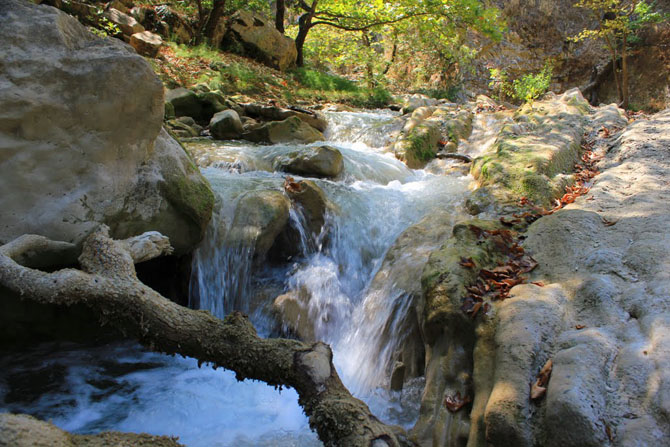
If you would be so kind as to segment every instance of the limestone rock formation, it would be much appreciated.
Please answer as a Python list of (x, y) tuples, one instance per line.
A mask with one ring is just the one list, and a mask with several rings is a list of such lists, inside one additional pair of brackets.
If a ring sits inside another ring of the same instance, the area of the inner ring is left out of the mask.
[(35, 5), (19, 0), (1, 0), (0, 5), (0, 41), (4, 50), (0, 56), (0, 186), (5, 193), (0, 196), (0, 240), (7, 241), (27, 232), (44, 235), (54, 239), (78, 243), (100, 223), (108, 223), (114, 236), (121, 238), (148, 230), (159, 230), (169, 236), (178, 254), (190, 251), (201, 239), (211, 216), (213, 196), (208, 184), (180, 145), (161, 129), (164, 110), (162, 85), (148, 64), (120, 40), (99, 38), (91, 34), (75, 19), (52, 7)]
[(281, 70), (285, 70), (295, 65), (297, 56), (297, 49), (293, 40), (277, 31), (271, 22), (248, 11), (239, 10), (229, 19), (227, 33), (222, 42), (224, 48), (235, 50), (236, 49), (257, 59), (268, 66)]

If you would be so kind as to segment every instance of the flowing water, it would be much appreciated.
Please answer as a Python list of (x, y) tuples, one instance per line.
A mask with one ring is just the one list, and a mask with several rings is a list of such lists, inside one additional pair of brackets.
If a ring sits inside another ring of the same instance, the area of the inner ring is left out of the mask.
[[(407, 293), (395, 283), (393, 270), (382, 285), (370, 286), (381, 266), (387, 252), (402, 232), (436, 210), (457, 218), (467, 193), (470, 179), (460, 174), (436, 175), (408, 168), (383, 149), (391, 133), (399, 127), (390, 112), (329, 114), (328, 144), (338, 148), (344, 156), (344, 173), (336, 180), (314, 180), (332, 204), (323, 235), (310, 235), (299, 207), (291, 210), (290, 223), (300, 235), (299, 252), (287, 263), (256, 264), (253, 259), (255, 234), (241, 239), (229, 236), (241, 198), (253, 191), (283, 191), (284, 175), (272, 171), (272, 159), (296, 149), (295, 145), (258, 146), (246, 143), (202, 141), (190, 145), (200, 162), (210, 166), (202, 169), (220, 200), (206, 239), (196, 253), (191, 284), (192, 304), (222, 317), (233, 309), (247, 312), (262, 335), (276, 335), (280, 328), (270, 310), (273, 298), (289, 290), (301, 290), (309, 296), (308, 313), (316, 338), (330, 343), (334, 349), (334, 362), (345, 384), (383, 420), (410, 428), (417, 416), (422, 384), (419, 378), (407, 384), (401, 394), (386, 391), (389, 359), (401, 336), (397, 322), (411, 306)], [(249, 381), (238, 383), (231, 372), (198, 367), (195, 360), (149, 353), (131, 342), (104, 346), (46, 345), (0, 357), (0, 410), (28, 412), (68, 430), (85, 433), (107, 430), (136, 431), (179, 436), (182, 442), (191, 446), (237, 446), (244, 445), (305, 446), (321, 444), (308, 426), (293, 390), (277, 391), (261, 383)], [(392, 334), (382, 341), (381, 332)], [(437, 247), (422, 247), (426, 253)]]

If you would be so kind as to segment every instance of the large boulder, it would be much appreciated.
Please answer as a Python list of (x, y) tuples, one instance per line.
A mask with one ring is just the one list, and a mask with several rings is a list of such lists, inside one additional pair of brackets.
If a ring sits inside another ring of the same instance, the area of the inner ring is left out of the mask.
[(250, 12), (241, 10), (235, 13), (229, 21), (226, 35), (223, 39), (222, 45), (228, 50), (235, 50), (254, 58), (271, 67), (281, 70), (285, 70), (294, 66), (297, 58), (297, 49), (293, 40), (277, 31), (273, 24), (265, 19)]
[(251, 129), (243, 135), (243, 138), (253, 142), (274, 144), (291, 142), (306, 143), (311, 143), (325, 140), (323, 134), (297, 117), (293, 116), (282, 121), (275, 121), (266, 123), (258, 127)]
[(242, 123), (238, 114), (233, 110), (225, 110), (215, 114), (210, 121), (210, 131), (213, 138), (222, 140), (239, 138), (242, 135), (243, 131)]
[(1, 0), (0, 5), (0, 41), (4, 50), (0, 55), (0, 187), (5, 193), (0, 196), (0, 242), (5, 242), (26, 233), (40, 234), (53, 239), (79, 243), (100, 223), (108, 224), (114, 238), (123, 238), (150, 230), (158, 230), (168, 235), (178, 254), (188, 252), (198, 244), (210, 219), (214, 200), (210, 187), (183, 148), (161, 128), (164, 111), (162, 85), (147, 62), (119, 40), (99, 38), (90, 33), (76, 19), (54, 8), (16, 0)]
[(273, 165), (276, 170), (287, 172), (299, 175), (318, 177), (336, 177), (343, 171), (343, 157), (341, 153), (338, 149), (325, 145), (322, 146), (310, 147), (281, 156), (274, 160)]

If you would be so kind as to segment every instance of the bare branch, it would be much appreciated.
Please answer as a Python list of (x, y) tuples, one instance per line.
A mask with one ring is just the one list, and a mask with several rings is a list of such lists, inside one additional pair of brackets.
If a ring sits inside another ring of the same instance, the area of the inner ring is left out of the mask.
[(136, 279), (133, 261), (169, 252), (166, 248), (167, 238), (155, 233), (150, 233), (123, 241), (112, 240), (104, 226), (86, 239), (79, 261), (83, 270), (65, 269), (50, 273), (23, 266), (16, 261), (38, 255), (42, 249), (52, 251), (70, 247), (39, 236), (27, 235), (0, 247), (0, 284), (28, 299), (38, 302), (65, 305), (84, 303), (99, 315), (102, 323), (109, 323), (155, 351), (188, 356), (234, 371), (238, 380), (255, 379), (277, 387), (294, 387), (298, 393), (300, 404), (309, 418), (311, 426), (326, 446), (412, 446), (401, 428), (385, 425), (372, 415), (366, 404), (352, 396), (342, 383), (333, 365), (331, 348), (323, 343), (308, 344), (296, 340), (260, 338), (246, 316), (239, 313), (230, 314), (222, 321), (207, 312), (185, 308), (163, 297)]

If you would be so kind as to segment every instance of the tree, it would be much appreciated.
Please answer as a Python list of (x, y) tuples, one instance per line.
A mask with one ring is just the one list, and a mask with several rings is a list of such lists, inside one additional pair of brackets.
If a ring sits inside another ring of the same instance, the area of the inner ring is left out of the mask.
[[(299, 21), (296, 43), (298, 51), (298, 66), (304, 65), (304, 47), (307, 36), (311, 29), (321, 25), (342, 33), (356, 32), (361, 39), (341, 36), (337, 51), (332, 55), (340, 61), (346, 57), (365, 66), (369, 83), (375, 82), (371, 77), (371, 65), (378, 65), (376, 72), (386, 74), (402, 48), (411, 57), (418, 52), (427, 51), (433, 53), (427, 57), (434, 69), (439, 65), (446, 68), (466, 55), (466, 30), (475, 30), (498, 40), (501, 33), (498, 10), (494, 8), (487, 8), (478, 0), (337, 0), (317, 0), (309, 4), (301, 0), (297, 4), (304, 12)], [(390, 42), (389, 59), (380, 63), (380, 48), (384, 42)], [(321, 32), (319, 36), (319, 47), (323, 41), (325, 33)], [(327, 41), (338, 40), (337, 35)], [(323, 56), (321, 49), (313, 48)], [(358, 60), (367, 55), (367, 61)]]
[(597, 22), (597, 28), (584, 30), (571, 40), (578, 41), (593, 38), (603, 40), (610, 54), (613, 73), (621, 106), (626, 109), (629, 105), (629, 69), (628, 64), (629, 46), (636, 38), (636, 33), (645, 26), (651, 23), (656, 23), (663, 20), (663, 15), (655, 11), (651, 5), (643, 0), (580, 0), (575, 6), (588, 10), (594, 17)]
[(286, 9), (285, 0), (277, 0), (276, 3), (275, 26), (277, 30), (283, 34), (285, 30), (284, 27), (285, 11)]
[(65, 306), (80, 303), (85, 304), (98, 314), (101, 324), (110, 324), (155, 351), (194, 357), (200, 361), (235, 371), (238, 380), (255, 379), (276, 387), (294, 387), (298, 393), (300, 404), (320, 438), (327, 446), (358, 447), (376, 445), (392, 447), (411, 446), (402, 429), (385, 425), (372, 415), (366, 404), (352, 396), (341, 382), (332, 362), (332, 351), (328, 345), (321, 343), (304, 343), (297, 340), (260, 338), (246, 316), (234, 312), (221, 321), (207, 312), (185, 308), (165, 298), (139, 281), (133, 264), (171, 253), (170, 240), (155, 231), (121, 241), (111, 239), (106, 226), (102, 226), (85, 240), (79, 259), (80, 270), (68, 268), (52, 271), (54, 266), (49, 265), (49, 271), (37, 270), (37, 266), (45, 267), (45, 260), (65, 259), (76, 248), (70, 243), (53, 241), (38, 235), (24, 235), (0, 247), (0, 285), (28, 300)]

